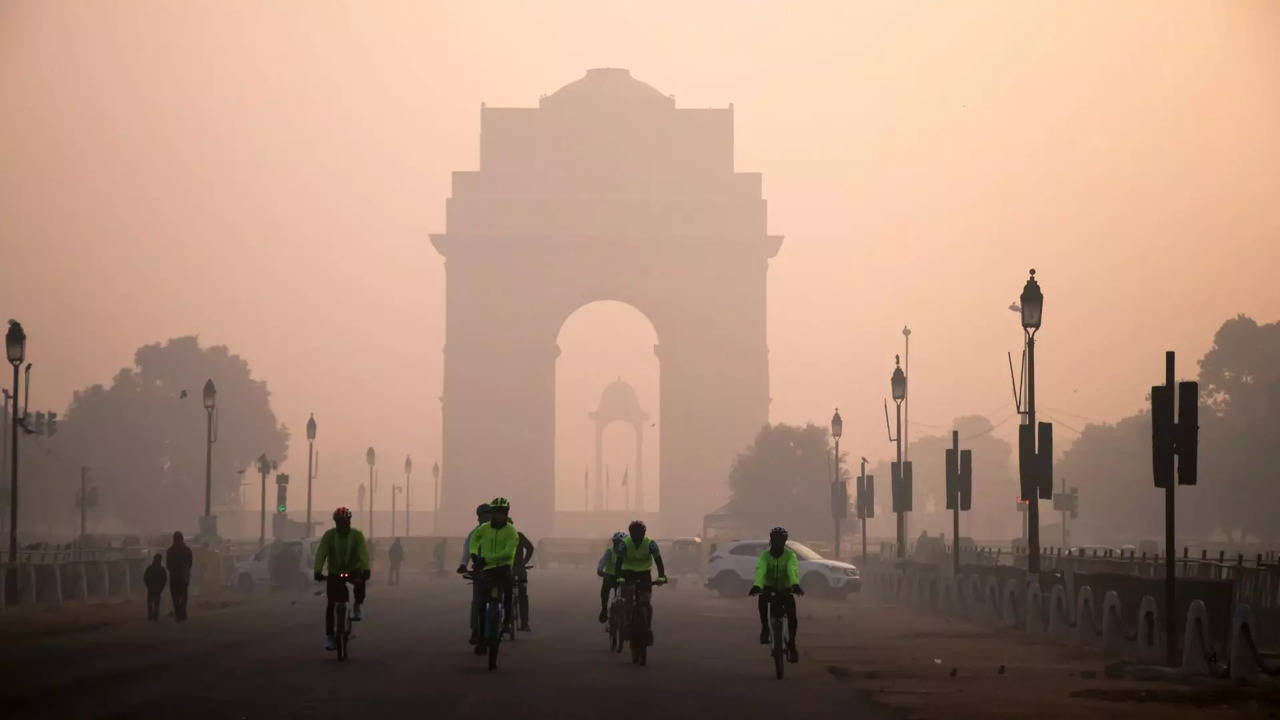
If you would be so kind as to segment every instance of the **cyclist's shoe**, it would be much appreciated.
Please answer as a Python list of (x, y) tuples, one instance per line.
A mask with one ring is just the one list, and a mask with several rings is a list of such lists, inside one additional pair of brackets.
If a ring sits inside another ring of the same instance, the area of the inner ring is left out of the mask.
[(787, 660), (791, 663), (797, 663), (799, 660), (798, 650), (794, 641), (793, 641), (788, 644), (787, 651)]
[(483, 655), (487, 652), (487, 645), (483, 642), (477, 642), (474, 649), (474, 654), (478, 656)]
[(334, 635), (330, 634), (331, 635), (326, 635), (325, 642), (325, 649), (328, 651), (334, 651), (336, 648), (336, 639)]
[(601, 623), (606, 623), (608, 619), (608, 615), (606, 611), (602, 610), (598, 616), (598, 621)]
[(760, 634), (759, 641), (761, 645), (766, 645), (770, 644), (771, 640), (771, 636), (769, 628), (766, 625), (761, 628)]
[(360, 621), (363, 619), (362, 610), (362, 604), (355, 604), (351, 616), (351, 621)]

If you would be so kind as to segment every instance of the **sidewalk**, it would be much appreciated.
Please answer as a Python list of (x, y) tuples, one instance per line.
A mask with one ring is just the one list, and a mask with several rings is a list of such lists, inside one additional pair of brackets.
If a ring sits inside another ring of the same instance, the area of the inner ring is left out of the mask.
[[(1043, 642), (1033, 642), (1020, 633), (997, 630), (900, 607), (877, 606), (869, 597), (861, 597), (846, 606), (816, 603), (802, 611), (800, 637), (806, 661), (824, 665), (827, 672), (869, 693), (874, 700), (904, 712), (909, 718), (1011, 718), (1116, 720), (1197, 716), (1203, 719), (1280, 717), (1280, 684), (1267, 687), (1242, 687), (1225, 680), (1192, 679), (1185, 682), (1144, 682), (1108, 678), (1104, 670), (1112, 661), (1096, 651)], [(805, 613), (813, 613), (806, 627)]]

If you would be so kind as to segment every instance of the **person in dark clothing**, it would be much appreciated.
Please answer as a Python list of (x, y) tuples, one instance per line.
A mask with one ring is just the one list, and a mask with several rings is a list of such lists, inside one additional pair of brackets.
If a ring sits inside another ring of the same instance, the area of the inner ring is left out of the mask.
[(173, 534), (173, 543), (167, 550), (165, 556), (165, 563), (169, 574), (170, 592), (174, 610), (175, 621), (185, 621), (187, 617), (187, 598), (193, 560), (192, 550), (184, 542), (183, 534), (176, 530)]
[(143, 579), (147, 592), (146, 606), (148, 620), (158, 620), (162, 593), (167, 583), (167, 573), (162, 564), (162, 555), (158, 553), (154, 556), (152, 564), (146, 568)]
[(521, 620), (520, 631), (531, 631), (529, 620), (528, 571), (526, 566), (530, 564), (535, 550), (534, 546), (522, 532), (518, 532), (518, 543), (513, 564), (513, 570), (515, 583), (520, 586), (517, 595)]
[(400, 568), (404, 558), (404, 550), (399, 538), (395, 537), (389, 551), (389, 560), (390, 564), (389, 581), (389, 585), (398, 585), (400, 580)]

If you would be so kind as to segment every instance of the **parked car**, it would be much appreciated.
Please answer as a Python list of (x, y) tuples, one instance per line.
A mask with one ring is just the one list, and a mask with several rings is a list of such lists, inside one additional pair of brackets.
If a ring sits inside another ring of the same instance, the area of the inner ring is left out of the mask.
[[(707, 587), (718, 592), (724, 597), (738, 597), (746, 594), (753, 582), (756, 566), (760, 555), (768, 546), (768, 541), (739, 541), (721, 544), (707, 561)], [(861, 580), (859, 570), (852, 564), (825, 559), (808, 547), (790, 540), (786, 545), (797, 554), (800, 585), (808, 595), (842, 597), (860, 590)]]
[(237, 590), (247, 594), (252, 593), (259, 588), (269, 588), (273, 586), (272, 563), (283, 562), (286, 566), (278, 566), (276, 573), (283, 576), (274, 579), (274, 583), (282, 587), (304, 587), (311, 579), (316, 546), (319, 538), (310, 538), (303, 540), (275, 541), (261, 548), (250, 558), (237, 562), (232, 573), (232, 581)]

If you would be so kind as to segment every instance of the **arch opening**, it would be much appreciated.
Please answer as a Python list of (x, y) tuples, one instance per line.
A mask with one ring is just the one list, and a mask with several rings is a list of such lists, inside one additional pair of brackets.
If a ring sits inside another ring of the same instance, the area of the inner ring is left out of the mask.
[(556, 343), (559, 350), (555, 370), (555, 444), (556, 512), (600, 516), (612, 513), (652, 513), (659, 509), (659, 459), (660, 371), (655, 349), (659, 337), (651, 319), (635, 307), (621, 301), (603, 300), (583, 304), (567, 316), (559, 328)]

